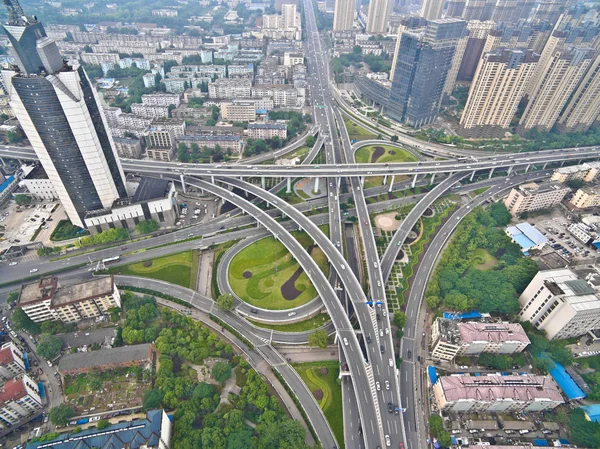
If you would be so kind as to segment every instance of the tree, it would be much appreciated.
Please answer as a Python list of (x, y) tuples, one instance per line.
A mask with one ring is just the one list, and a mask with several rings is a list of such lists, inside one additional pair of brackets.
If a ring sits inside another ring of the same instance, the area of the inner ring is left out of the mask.
[(22, 330), (32, 334), (36, 334), (40, 333), (40, 326), (32, 320), (29, 317), (21, 308), (16, 308), (11, 316), (11, 322), (13, 327), (17, 330)]
[(42, 334), (39, 339), (36, 349), (37, 354), (45, 359), (50, 360), (57, 356), (60, 352), (62, 347), (62, 341), (56, 336), (48, 334)]
[(229, 363), (221, 362), (216, 362), (212, 368), (212, 375), (215, 380), (221, 383), (224, 382), (231, 377), (232, 368)]
[(309, 335), (308, 340), (308, 344), (311, 346), (316, 346), (322, 348), (326, 348), (328, 344), (328, 336), (326, 331), (322, 329), (316, 331)]
[(136, 231), (142, 234), (148, 234), (157, 231), (160, 227), (160, 226), (156, 221), (152, 220), (146, 220), (139, 222), (136, 226)]
[(62, 404), (52, 408), (49, 412), (49, 418), (52, 424), (60, 427), (65, 426), (72, 417), (75, 416), (75, 411), (73, 407), (67, 404)]
[(581, 179), (573, 179), (566, 182), (567, 186), (574, 190), (577, 190), (581, 188), (585, 185), (585, 182)]
[(17, 143), (21, 141), (22, 139), (23, 138), (13, 131), (8, 131), (7, 134), (8, 141), (11, 143)]
[(15, 195), (15, 201), (17, 205), (22, 206), (30, 204), (32, 201), (31, 197), (27, 195), (22, 194), (19, 194)]
[(182, 162), (189, 162), (189, 158), (190, 160), (188, 149), (184, 142), (180, 142), (178, 146), (178, 160)]
[(394, 314), (394, 321), (395, 325), (399, 327), (401, 329), (405, 326), (407, 318), (404, 312), (397, 310)]
[(214, 393), (214, 389), (212, 385), (205, 382), (201, 382), (194, 388), (193, 392), (192, 397), (196, 399), (203, 399), (211, 397)]
[(159, 389), (150, 389), (152, 390), (147, 390), (144, 394), (142, 399), (143, 407), (146, 410), (154, 409), (159, 408), (162, 402), (164, 396), (164, 392)]
[(221, 310), (227, 311), (233, 309), (235, 301), (233, 296), (230, 294), (221, 294), (217, 299), (217, 304)]
[(19, 297), (19, 292), (13, 291), (14, 292), (10, 292), (7, 297), (7, 303), (11, 305), (17, 302), (17, 301)]
[(497, 370), (507, 370), (511, 368), (512, 364), (512, 360), (509, 356), (485, 352), (480, 355), (477, 363), (490, 369)]
[(306, 137), (306, 145), (312, 148), (314, 145), (316, 141), (316, 139), (314, 136), (310, 135)]
[(97, 424), (97, 428), (98, 430), (102, 430), (107, 428), (111, 425), (109, 421), (107, 420), (99, 420)]
[(507, 209), (503, 202), (497, 202), (492, 204), (489, 208), (489, 213), (490, 215), (498, 226), (503, 227), (509, 224), (512, 217), (510, 213)]
[(391, 137), (391, 141), (393, 142), (397, 142), (399, 138), (398, 137), (397, 135), (392, 135)]

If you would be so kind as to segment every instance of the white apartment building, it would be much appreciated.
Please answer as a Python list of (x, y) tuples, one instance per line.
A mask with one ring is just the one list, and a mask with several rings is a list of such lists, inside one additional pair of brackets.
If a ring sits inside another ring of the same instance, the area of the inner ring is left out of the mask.
[(571, 203), (576, 207), (582, 209), (600, 206), (600, 186), (586, 186), (577, 190), (577, 191), (571, 200)]
[(181, 103), (180, 95), (176, 94), (166, 93), (154, 93), (152, 94), (145, 94), (141, 96), (142, 102), (143, 105), (154, 106), (162, 106), (167, 107), (173, 104), (175, 107), (179, 107)]
[(232, 64), (227, 67), (228, 77), (231, 78), (248, 78), (252, 79), (254, 75), (254, 66), (251, 62), (250, 64)]
[(116, 53), (83, 53), (81, 56), (82, 61), (87, 64), (94, 65), (102, 65), (103, 63), (107, 63), (115, 65), (119, 63), (120, 59), (119, 55)]
[(568, 268), (539, 271), (518, 299), (521, 306), (520, 319), (531, 322), (537, 329), (545, 331), (549, 339), (565, 339), (582, 335), (593, 329), (597, 329), (600, 324), (600, 300), (595, 290), (584, 280), (579, 279), (577, 275)]
[(35, 164), (37, 165), (25, 166), (25, 165), (21, 167), (23, 174), (21, 181), (19, 181), (19, 187), (25, 189), (29, 195), (36, 199), (43, 200), (54, 200), (58, 199), (58, 194), (49, 178), (41, 165)]
[(152, 15), (158, 17), (177, 17), (178, 15), (178, 10), (176, 9), (162, 8), (160, 9), (153, 9), (152, 11)]
[(288, 52), (284, 53), (284, 66), (291, 67), (296, 66), (294, 65), (304, 64), (304, 54), (302, 53), (293, 53)]
[(248, 125), (248, 137), (254, 139), (268, 139), (272, 138), (276, 136), (282, 139), (287, 139), (287, 127), (285, 124), (273, 123), (252, 123)]
[[(274, 106), (285, 107), (296, 107), (300, 101), (297, 89), (290, 85), (282, 85), (257, 85), (251, 88), (252, 97), (264, 98), (267, 97), (272, 99)], [(304, 97), (302, 97), (302, 105), (304, 102)]]
[(582, 223), (571, 223), (566, 229), (578, 240), (582, 243), (586, 245), (592, 242), (593, 238), (592, 231), (590, 227)]
[(142, 79), (143, 79), (145, 89), (146, 88), (151, 88), (155, 87), (156, 83), (156, 81), (155, 74), (151, 73), (146, 73), (148, 74), (143, 75)]
[(449, 413), (470, 413), (474, 412), (495, 413), (520, 412), (539, 412), (553, 409), (564, 402), (557, 385), (550, 376), (537, 376), (531, 375), (513, 376), (502, 376), (494, 375), (480, 376), (459, 375), (440, 377), (433, 387), (435, 397), (439, 410)]
[(168, 106), (162, 106), (148, 105), (133, 103), (131, 106), (131, 110), (133, 114), (143, 117), (152, 119), (159, 118), (169, 118), (169, 110)]
[(0, 423), (5, 427), (11, 427), (19, 423), (24, 419), (37, 412), (42, 408), (42, 401), (40, 397), (40, 393), (36, 382), (24, 374), (21, 378), (8, 380), (0, 389)]
[(24, 285), (21, 288), (18, 301), (16, 307), (20, 308), (35, 322), (53, 321), (57, 320), (67, 323), (74, 323), (89, 318), (99, 317), (113, 307), (121, 307), (120, 294), (115, 284), (112, 276), (99, 278), (87, 282), (61, 287), (58, 278), (54, 276), (42, 276), (38, 282)]
[(524, 184), (512, 189), (508, 196), (504, 201), (505, 206), (512, 215), (519, 215), (523, 213), (538, 210), (549, 208), (561, 202), (564, 198), (566, 194), (570, 192), (569, 188), (557, 182), (550, 182), (538, 183), (533, 182)]
[(186, 125), (184, 119), (170, 118), (167, 119), (163, 118), (157, 118), (152, 121), (151, 126), (154, 130), (170, 130), (176, 138), (185, 135)]
[(550, 181), (555, 181), (559, 182), (564, 183), (568, 181), (578, 179), (585, 179), (590, 171), (590, 166), (585, 162), (584, 164), (573, 166), (562, 167), (555, 169)]
[(184, 92), (185, 90), (189, 88), (192, 83), (190, 79), (184, 78), (164, 78), (163, 81), (165, 85), (167, 92), (175, 94), (179, 94)]
[(26, 369), (24, 355), (13, 342), (9, 342), (2, 345), (0, 349), (0, 377), (5, 381), (25, 373)]
[(252, 81), (248, 79), (218, 79), (213, 83), (209, 83), (208, 89), (209, 97), (217, 99), (226, 99), (245, 98), (250, 97), (252, 86)]
[(223, 120), (240, 121), (244, 121), (251, 122), (256, 121), (256, 111), (255, 102), (251, 100), (247, 100), (245, 101), (236, 101), (232, 103), (221, 103), (221, 112)]
[(524, 351), (530, 341), (520, 324), (504, 322), (498, 323), (466, 322), (437, 318), (432, 327), (431, 357), (435, 360), (451, 361), (457, 356), (474, 356), (486, 352), (502, 354), (511, 354)]
[(277, 14), (263, 14), (262, 18), (263, 22), (262, 26), (263, 30), (277, 30), (281, 28), (281, 16)]

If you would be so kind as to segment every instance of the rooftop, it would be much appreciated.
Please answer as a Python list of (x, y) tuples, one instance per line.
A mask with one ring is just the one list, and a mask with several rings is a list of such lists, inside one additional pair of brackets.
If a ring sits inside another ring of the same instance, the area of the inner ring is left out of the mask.
[[(600, 309), (600, 300), (593, 289), (588, 289), (584, 287), (582, 283), (587, 283), (583, 280), (580, 280), (572, 270), (566, 268), (562, 269), (548, 270), (540, 272), (544, 279), (544, 284), (555, 296), (563, 296), (563, 300), (569, 303), (572, 308), (577, 311)], [(571, 282), (573, 281), (581, 281), (579, 282)]]
[(248, 125), (248, 129), (287, 129), (287, 127), (285, 124), (273, 123), (249, 123)]
[(534, 195), (552, 191), (568, 189), (569, 188), (560, 183), (552, 181), (545, 182), (539, 183), (534, 182), (523, 184), (517, 188), (525, 195)]
[(593, 405), (589, 405), (580, 407), (584, 412), (586, 416), (587, 419), (594, 422), (600, 422), (600, 404), (591, 404)]
[(581, 164), (583, 165), (570, 166), (557, 168), (555, 171), (558, 173), (563, 174), (572, 174), (580, 172), (589, 170), (589, 166), (585, 165), (587, 164)]
[(578, 189), (585, 193), (589, 195), (600, 195), (600, 186), (585, 186)]
[(548, 239), (539, 231), (535, 227), (528, 223), (524, 222), (516, 225), (507, 227), (506, 230), (507, 234), (525, 251), (537, 245), (543, 244), (548, 242)]
[(139, 344), (141, 345), (126, 346), (122, 347), (70, 354), (64, 355), (59, 362), (59, 370), (63, 372), (93, 368), (124, 363), (149, 360), (150, 344)]
[(493, 375), (489, 376), (446, 376), (439, 379), (447, 401), (467, 400), (491, 402), (501, 399), (512, 399), (516, 401), (531, 401), (540, 400), (563, 401), (557, 386), (550, 376), (535, 376), (531, 375), (517, 376), (502, 376)]
[(36, 164), (30, 172), (26, 175), (25, 179), (48, 179), (48, 175), (46, 173), (44, 169), (40, 164)]
[(164, 198), (170, 190), (170, 181), (163, 179), (145, 177), (141, 177), (140, 181), (132, 201), (136, 203), (147, 201), (159, 198)]
[(26, 395), (26, 392), (23, 378), (13, 378), (6, 382), (0, 389), (0, 405), (10, 401), (19, 399)]
[(40, 301), (49, 300), (53, 297), (55, 292), (58, 287), (58, 278), (53, 276), (47, 276), (45, 277), (41, 277), (39, 281), (35, 283), (25, 284), (21, 288), (18, 304), (20, 306)]
[(493, 323), (471, 322), (465, 322), (458, 325), (459, 330), (462, 341), (470, 343), (477, 341), (485, 341), (497, 343), (508, 342), (513, 342), (517, 341), (529, 344), (530, 341), (521, 325), (517, 323)]
[(167, 435), (161, 435), (161, 429), (163, 425), (163, 420), (169, 420), (163, 410), (153, 410), (147, 412), (145, 418), (111, 425), (106, 429), (98, 430), (95, 426), (77, 433), (61, 433), (55, 440), (28, 443), (24, 448), (29, 449), (55, 448), (66, 449), (107, 448), (123, 448), (158, 447), (161, 437), (166, 439)]
[(236, 135), (198, 135), (192, 136), (188, 135), (186, 136), (182, 136), (178, 137), (177, 141), (213, 141), (234, 142), (238, 142), (240, 139), (240, 137)]
[(9, 343), (9, 344), (2, 345), (4, 346), (0, 349), (0, 365), (5, 365), (13, 361), (14, 360), (14, 356), (12, 350), (13, 343)]
[(38, 282), (25, 285), (22, 287), (18, 305), (22, 306), (36, 302), (46, 300), (51, 300), (51, 307), (62, 305), (87, 299), (112, 294), (114, 286), (113, 276), (97, 278), (90, 281), (66, 286), (60, 287), (58, 282), (58, 278), (53, 276), (41, 277)]

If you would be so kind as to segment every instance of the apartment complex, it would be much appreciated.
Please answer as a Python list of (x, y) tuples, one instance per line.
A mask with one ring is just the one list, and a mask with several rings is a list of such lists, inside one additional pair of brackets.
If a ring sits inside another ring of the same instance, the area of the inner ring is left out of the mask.
[(231, 103), (225, 102), (221, 103), (221, 113), (224, 120), (252, 122), (256, 120), (256, 111), (255, 102), (251, 100), (245, 101), (235, 101)]
[(146, 153), (149, 158), (160, 161), (171, 161), (175, 155), (175, 137), (173, 131), (166, 129), (161, 130), (155, 129), (151, 129), (146, 136), (146, 140), (147, 144)]
[(554, 170), (553, 176), (551, 178), (552, 181), (556, 181), (561, 183), (565, 183), (571, 180), (581, 179), (586, 182), (590, 182), (597, 177), (600, 171), (600, 162), (595, 161), (573, 166), (561, 167)]
[(40, 411), (42, 407), (42, 401), (37, 383), (27, 375), (23, 375), (22, 377), (9, 380), (0, 387), (0, 427), (14, 427), (33, 414)]
[(176, 107), (180, 106), (181, 102), (180, 96), (178, 94), (162, 93), (155, 93), (151, 94), (145, 94), (141, 96), (142, 104), (149, 106), (158, 106), (167, 107), (173, 105)]
[(334, 14), (333, 31), (345, 31), (352, 30), (353, 26), (354, 16), (356, 8), (355, 4), (357, 4), (352, 0), (335, 0)]
[(121, 158), (140, 159), (142, 154), (142, 149), (141, 144), (139, 139), (135, 138), (131, 138), (113, 137), (113, 139), (117, 153)]
[(182, 142), (188, 144), (196, 144), (201, 148), (216, 149), (217, 147), (224, 151), (230, 150), (236, 154), (240, 153), (243, 141), (237, 135), (186, 135), (188, 136), (183, 136), (177, 139), (178, 142)]
[(133, 103), (131, 106), (131, 112), (134, 114), (142, 117), (154, 119), (155, 118), (169, 118), (169, 110), (168, 106), (147, 105), (143, 104)]
[(219, 79), (214, 82), (209, 84), (208, 89), (209, 97), (217, 99), (233, 99), (243, 97), (250, 97), (251, 95), (252, 81), (247, 79)]
[(433, 20), (441, 18), (444, 10), (444, 4), (446, 3), (442, 0), (424, 0), (421, 11), (421, 16), (427, 20)]
[(531, 51), (508, 49), (498, 49), (483, 56), (480, 61), (473, 81), (471, 85), (467, 102), (460, 121), (460, 133), (466, 137), (504, 137), (515, 114), (540, 57)]
[(551, 410), (564, 402), (557, 385), (550, 376), (520, 375), (499, 376), (497, 375), (477, 376), (462, 375), (464, 376), (448, 376), (440, 377), (433, 387), (435, 397), (439, 410), (449, 413), (469, 413), (473, 412), (494, 413), (525, 412), (539, 412), (547, 410)]
[(600, 300), (595, 290), (584, 280), (580, 279), (572, 270), (567, 268), (551, 270), (539, 271), (518, 299), (521, 306), (520, 319), (531, 322), (535, 328), (545, 331), (548, 339), (563, 339), (580, 336), (593, 329), (597, 329), (600, 324)]
[(474, 356), (486, 352), (502, 354), (512, 354), (516, 352), (522, 352), (530, 342), (525, 332), (520, 324), (504, 322), (499, 323), (465, 322), (441, 318), (437, 318), (432, 327), (431, 356), (434, 360), (452, 361), (457, 356)]
[(13, 342), (9, 342), (2, 345), (0, 349), (0, 377), (5, 381), (24, 374), (26, 370), (24, 354), (22, 352)]
[(113, 307), (121, 307), (120, 294), (115, 284), (112, 276), (105, 277), (82, 283), (61, 287), (58, 278), (54, 276), (42, 276), (38, 282), (22, 285), (16, 307), (20, 308), (35, 322), (53, 321), (57, 320), (66, 323), (74, 323), (86, 319), (93, 318), (103, 315), (109, 309)]
[(370, 0), (367, 16), (366, 32), (370, 34), (383, 33), (387, 31), (389, 16), (392, 6), (392, 0)]
[(537, 183), (533, 182), (521, 185), (511, 190), (508, 196), (504, 201), (506, 207), (512, 215), (519, 215), (523, 213), (550, 208), (563, 200), (566, 194), (570, 192), (570, 189), (559, 182), (549, 182)]
[(571, 204), (576, 207), (582, 209), (600, 206), (600, 186), (586, 186), (577, 190), (572, 199), (571, 200)]
[(274, 137), (278, 137), (282, 139), (287, 139), (287, 125), (278, 123), (252, 123), (248, 125), (248, 137), (254, 139), (269, 139)]

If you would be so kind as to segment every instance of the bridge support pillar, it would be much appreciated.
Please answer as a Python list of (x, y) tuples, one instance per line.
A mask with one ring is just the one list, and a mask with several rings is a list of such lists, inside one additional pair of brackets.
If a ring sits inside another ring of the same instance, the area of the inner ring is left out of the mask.
[(469, 180), (472, 181), (473, 181), (474, 177), (476, 171), (473, 171), (471, 175)]
[(0, 158), (0, 163), (3, 165), (1, 166), (6, 166), (6, 164), (4, 158)]
[(431, 186), (434, 182), (436, 174), (434, 173), (433, 172), (431, 179), (430, 184)]
[(389, 187), (388, 192), (392, 192), (394, 182), (395, 178), (395, 175), (392, 175), (391, 180), (390, 178), (390, 183)]
[(249, 194), (249, 193), (246, 189), (245, 191), (245, 197), (248, 198)]
[(289, 176), (287, 179), (287, 186), (286, 193), (290, 193), (291, 191), (291, 179)]
[(364, 175), (361, 179), (361, 185), (363, 189), (364, 187), (365, 181), (365, 177)]
[(415, 189), (417, 178), (418, 180), (418, 175), (416, 174), (415, 174), (413, 179), (412, 181), (411, 188)]
[(491, 178), (493, 175), (495, 168), (492, 168), (490, 171), (488, 179), (492, 179)]
[(263, 177), (265, 176), (261, 177), (261, 186), (263, 190), (265, 190), (266, 184), (265, 177)]
[(382, 183), (383, 185), (387, 184), (387, 179), (388, 175), (386, 175), (388, 174), (384, 175), (384, 178)]
[(581, 158), (578, 162), (578, 165), (581, 165), (582, 164), (582, 160)]
[(317, 193), (319, 190), (319, 179), (318, 177), (316, 178), (315, 179), (314, 193)]
[(340, 177), (338, 177), (337, 180), (337, 185), (338, 195), (341, 187), (341, 182), (342, 178)]
[(548, 163), (544, 163), (543, 168), (542, 166), (542, 170), (545, 170)]
[(183, 174), (180, 174), (180, 180), (182, 187), (182, 191), (185, 195), (186, 191), (186, 187), (185, 183), (184, 176)]
[(511, 166), (508, 168), (507, 175), (510, 175), (514, 167), (515, 166)]
[(527, 173), (529, 170), (531, 166), (531, 164), (528, 164), (525, 169), (525, 173)]

